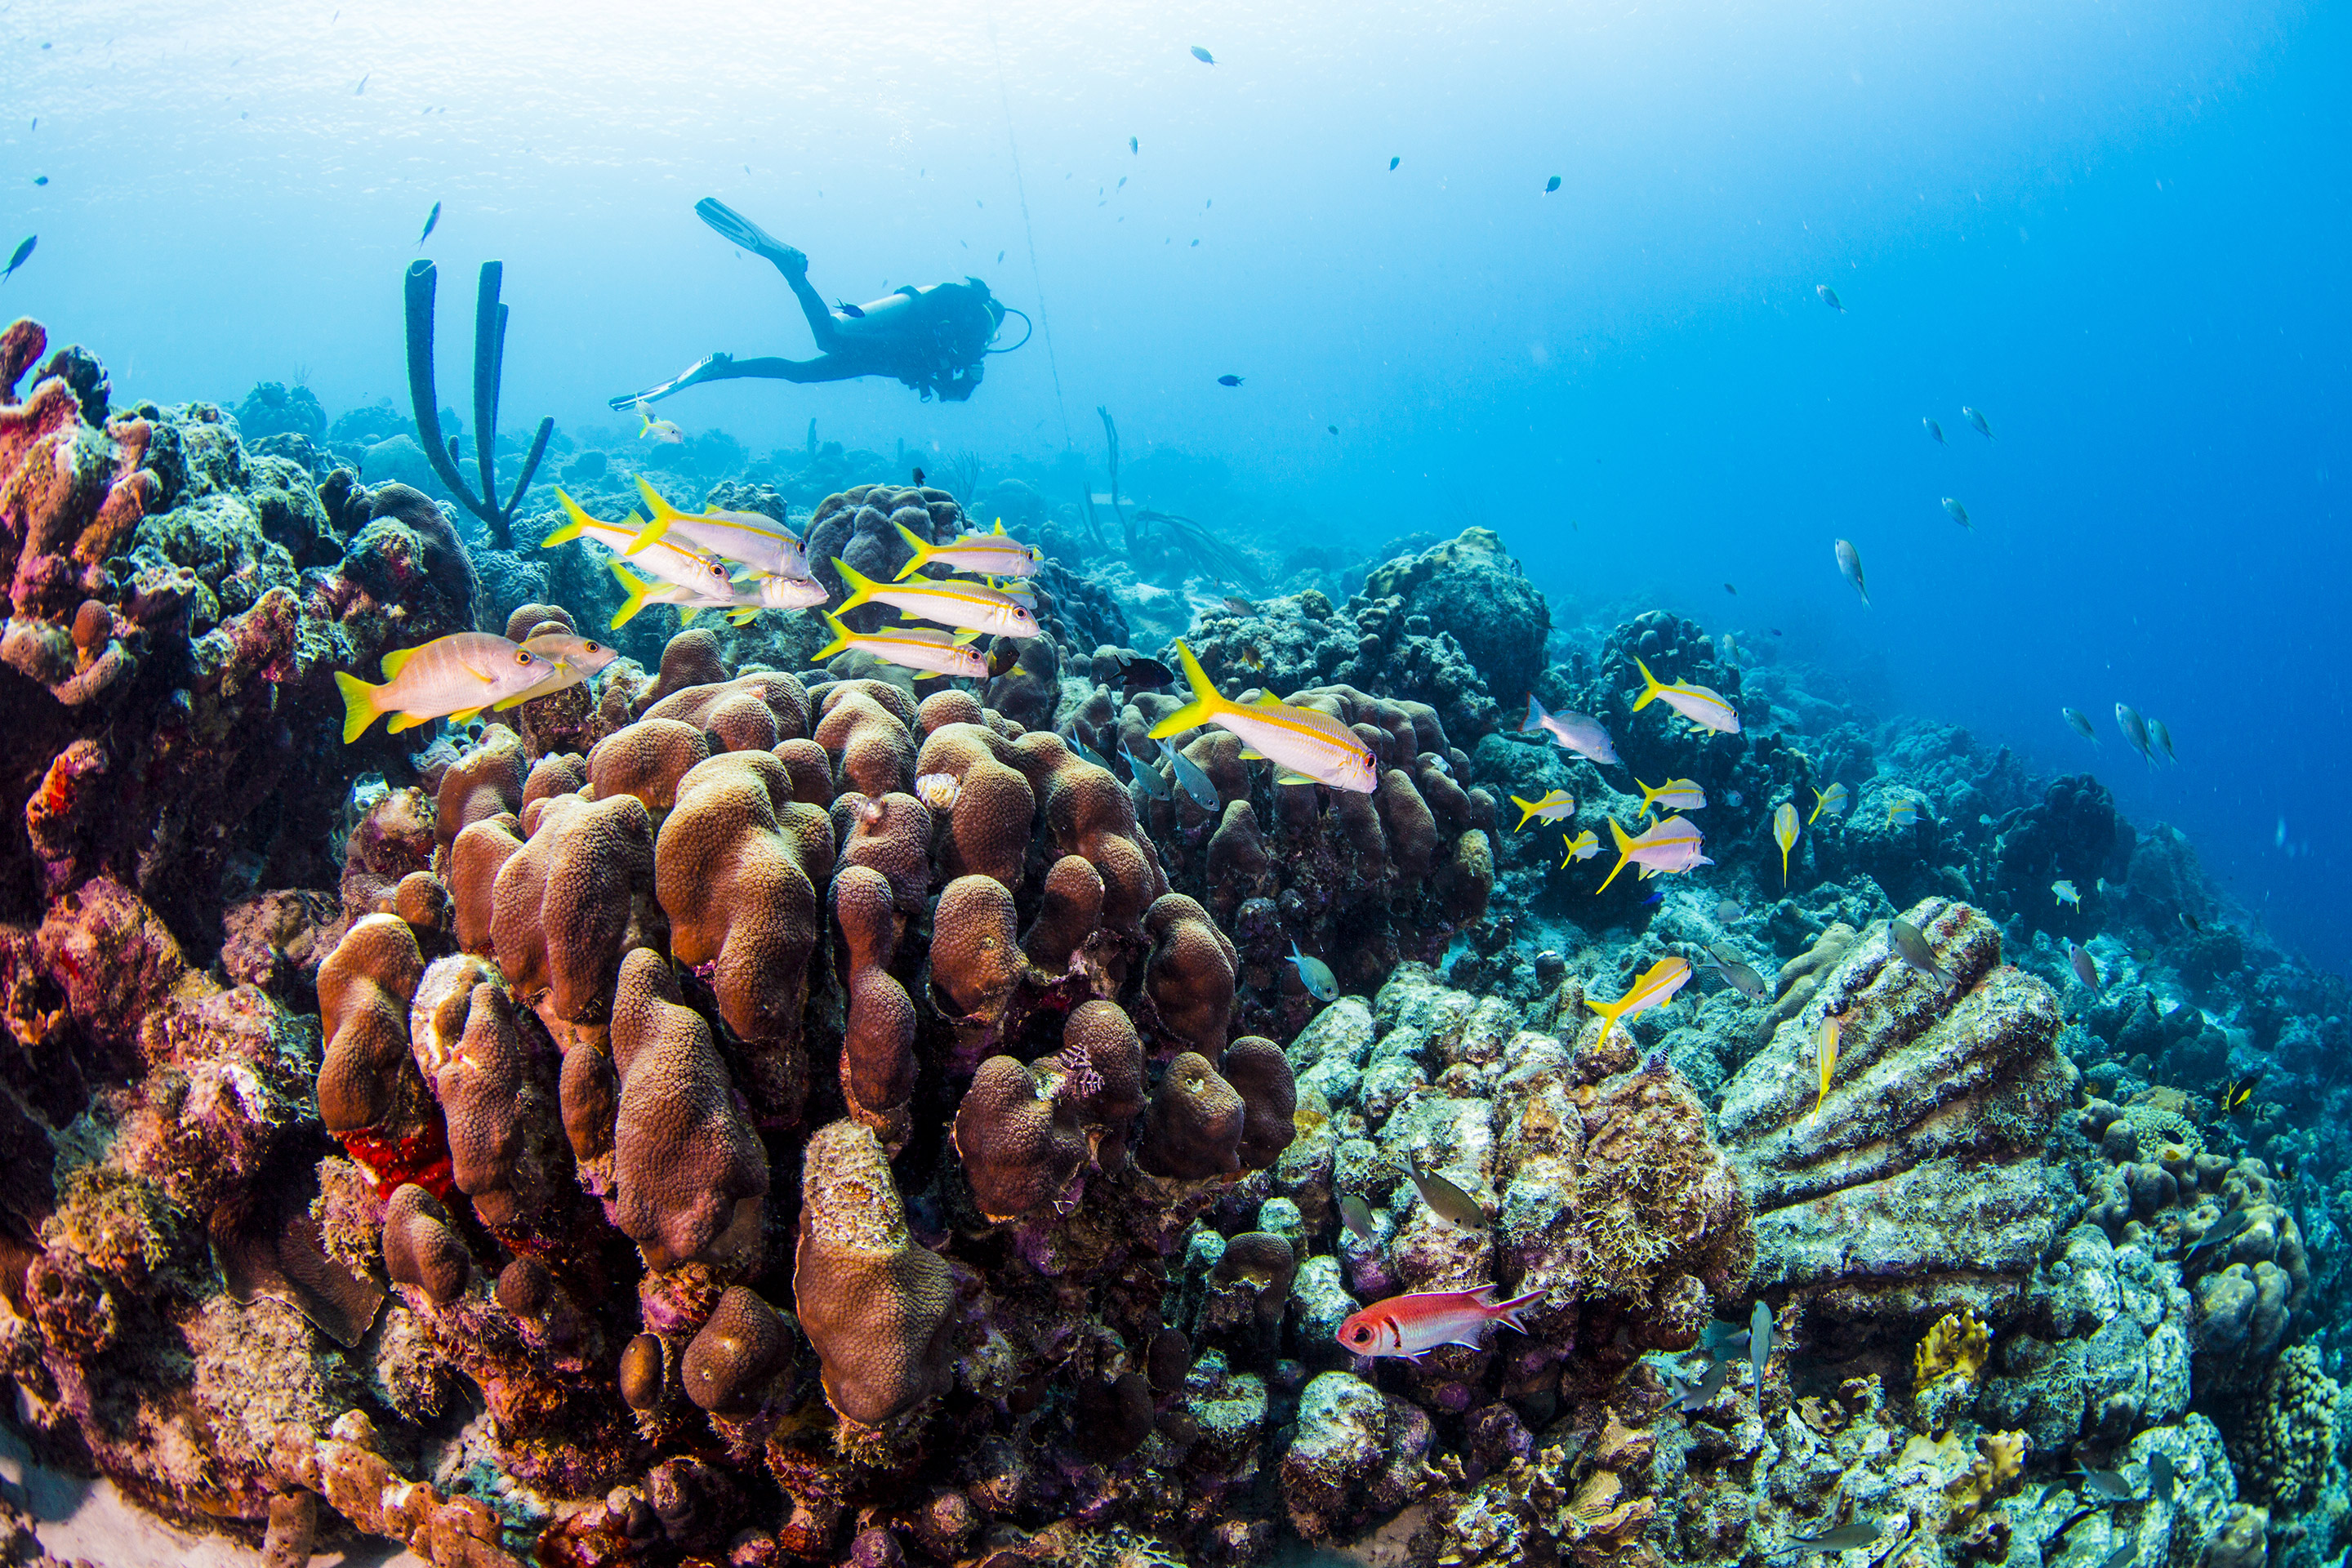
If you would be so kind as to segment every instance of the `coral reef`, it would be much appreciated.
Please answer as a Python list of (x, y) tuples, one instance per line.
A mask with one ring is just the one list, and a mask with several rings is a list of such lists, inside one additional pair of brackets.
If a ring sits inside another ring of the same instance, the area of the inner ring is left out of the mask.
[[(639, 479), (807, 526), (811, 558), (895, 576), (908, 544), (964, 532), (975, 490), (1053, 555), (1031, 580), (1044, 637), (990, 647), (991, 678), (932, 689), (857, 654), (813, 669), (804, 620), (680, 628), (648, 614), (596, 679), (439, 732), (337, 742), (331, 677), (458, 628), (593, 634), (614, 603), (593, 555), (521, 557), (458, 521), (404, 420), (265, 384), (240, 406), (115, 409), (97, 360), (47, 340), (27, 321), (0, 336), (0, 564), (10, 587), (0, 702), (16, 734), (0, 876), (0, 1384), (41, 1458), (104, 1474), (143, 1507), (295, 1561), (374, 1535), (436, 1564), (1263, 1563), (1307, 1548), (1411, 1563), (1754, 1564), (1846, 1543), (1882, 1563), (2329, 1563), (2352, 1541), (2343, 1456), (2348, 1175), (2323, 1138), (2352, 1002), (2229, 910), (2176, 833), (2137, 831), (2094, 779), (2042, 780), (1952, 729), (1863, 721), (1793, 666), (1662, 611), (1602, 628), (1562, 627), (1491, 531), (1287, 557), (1114, 500), (1128, 547), (1024, 482), (880, 485), (885, 459), (820, 443), (757, 459), (719, 436), (661, 453), (546, 442), (583, 500), (618, 517)], [(1213, 727), (1150, 742), (1178, 632), (1228, 695), (1271, 691), (1350, 725), (1381, 763), (1370, 795), (1280, 783)], [(1496, 810), (1559, 787), (1581, 803), (1561, 827), (1638, 815), (1624, 775), (1699, 786), (1707, 875), (1609, 889)], [(1340, 1326), (1392, 1298), (1491, 1288), (1515, 1320), (1412, 1355), (1354, 1356)], [(1528, 694), (1609, 727), (1625, 766), (1604, 768), (1516, 731)], [(1703, 739), (1638, 697), (1641, 668), (1720, 690), (1744, 727)], [(1594, 1012), (1668, 953), (1722, 966), (1664, 1005), (1605, 1023)], [(533, 453), (499, 444), (477, 404), (486, 505), (519, 529)], [(1853, 804), (1804, 824), (1783, 881), (1769, 813), (1842, 783)], [(0, 1556), (40, 1550), (5, 1511)]]

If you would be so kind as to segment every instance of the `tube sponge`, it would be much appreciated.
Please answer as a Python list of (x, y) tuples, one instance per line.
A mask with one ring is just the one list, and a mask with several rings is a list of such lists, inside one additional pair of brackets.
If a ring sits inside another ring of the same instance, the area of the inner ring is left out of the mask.
[(848, 1422), (874, 1427), (903, 1414), (948, 1386), (955, 1294), (951, 1268), (936, 1255), (912, 1243), (885, 1153), (871, 1130), (845, 1120), (829, 1124), (812, 1136), (804, 1155), (802, 1212), (794, 1272), (794, 1313), (820, 1356), (824, 1391), (835, 1409)]

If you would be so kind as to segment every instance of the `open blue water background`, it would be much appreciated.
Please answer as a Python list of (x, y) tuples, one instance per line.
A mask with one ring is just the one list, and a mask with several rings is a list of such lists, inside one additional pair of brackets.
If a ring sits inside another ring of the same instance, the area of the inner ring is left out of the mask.
[[(122, 399), (236, 401), (257, 380), (305, 378), (332, 414), (387, 395), (404, 406), (398, 280), (438, 199), (446, 401), (457, 402), (474, 265), (507, 261), (507, 424), (613, 428), (603, 399), (664, 378), (709, 350), (804, 355), (807, 331), (774, 274), (704, 230), (690, 205), (715, 194), (810, 252), (817, 289), (839, 299), (975, 273), (1046, 328), (962, 406), (921, 405), (898, 384), (699, 388), (662, 406), (690, 431), (722, 426), (755, 450), (800, 444), (808, 419), (854, 447), (1100, 461), (1099, 404), (1118, 416), (1129, 465), (1209, 475), (1227, 528), (1380, 542), (1482, 520), (1501, 530), (1564, 619), (1664, 605), (1753, 643), (1771, 636), (1868, 707), (1959, 721), (2052, 771), (2092, 765), (2138, 822), (2177, 821), (2249, 911), (2326, 964), (2352, 965), (2347, 870), (2347, 179), (2352, 37), (2343, 9), (2262, 4), (1307, 5), (677, 6), (309, 0), (217, 5), (16, 0), (0, 15), (0, 246), (41, 237), (0, 304), (100, 353)], [(2170, 724), (2180, 765), (2150, 774), (2112, 725), (2118, 699)], [(1861, 549), (1874, 605), (1863, 609), (1831, 562), (1836, 537)], [(2060, 722), (2063, 703), (2099, 721), (2095, 752)]]

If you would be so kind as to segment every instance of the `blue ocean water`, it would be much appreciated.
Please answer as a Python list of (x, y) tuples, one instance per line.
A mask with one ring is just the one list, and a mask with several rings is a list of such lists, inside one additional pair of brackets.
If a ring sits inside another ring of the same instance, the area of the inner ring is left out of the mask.
[[(404, 393), (398, 280), (437, 201), (446, 388), (458, 384), (467, 281), (483, 258), (507, 262), (507, 424), (625, 430), (604, 404), (713, 351), (805, 355), (806, 329), (775, 275), (697, 223), (692, 203), (717, 195), (810, 253), (815, 287), (840, 300), (976, 274), (1042, 327), (966, 405), (922, 405), (896, 383), (703, 387), (661, 405), (689, 432), (723, 427), (755, 450), (824, 438), (1099, 476), (1099, 405), (1117, 416), (1131, 469), (1153, 465), (1223, 529), (1374, 543), (1481, 520), (1500, 530), (1562, 616), (1666, 607), (1786, 649), (1874, 705), (1958, 721), (2050, 771), (2094, 768), (2139, 825), (2175, 821), (2252, 915), (2326, 964), (2352, 964), (2344, 812), (2347, 374), (2344, 14), (2299, 5), (1281, 5), (729, 8), (312, 1), (224, 6), (19, 3), (0, 15), (0, 245), (40, 237), (0, 301), (105, 357), (121, 400), (236, 399), (258, 379), (305, 380), (331, 413)], [(2128, 752), (2110, 716), (2120, 700), (2169, 725), (2180, 763), (2156, 773)], [(1861, 550), (1873, 601), (1864, 610), (1831, 562), (1835, 538)], [(2095, 751), (2063, 725), (2062, 704), (2094, 716)]]

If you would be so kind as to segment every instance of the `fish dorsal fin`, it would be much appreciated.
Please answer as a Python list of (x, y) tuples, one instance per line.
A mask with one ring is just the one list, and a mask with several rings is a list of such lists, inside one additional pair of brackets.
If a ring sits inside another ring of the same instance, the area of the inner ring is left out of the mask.
[(381, 660), (382, 672), (387, 680), (394, 679), (401, 669), (419, 649), (415, 647), (389, 652), (383, 655)]
[(1287, 710), (1290, 706), (1282, 701), (1268, 691), (1261, 690), (1249, 705), (1256, 707)]
[(955, 635), (951, 639), (952, 643), (957, 646), (964, 646), (975, 641), (982, 634), (977, 630), (965, 630)]
[(1007, 531), (1000, 517), (995, 521), (993, 535), (1004, 535)]

